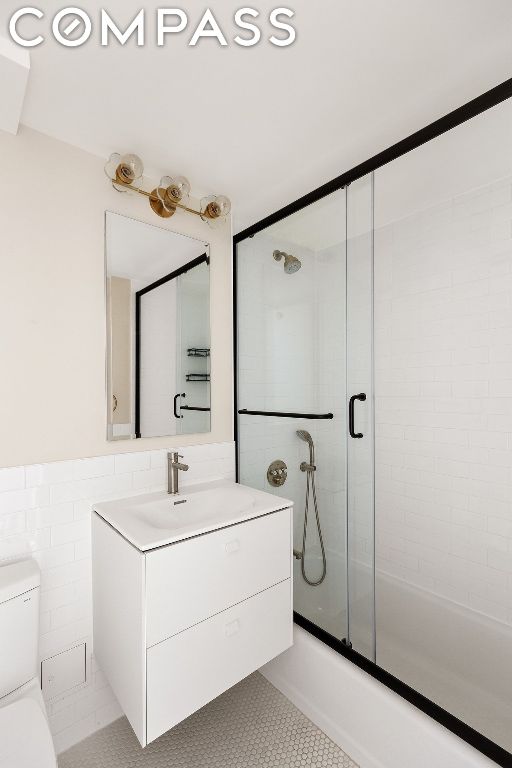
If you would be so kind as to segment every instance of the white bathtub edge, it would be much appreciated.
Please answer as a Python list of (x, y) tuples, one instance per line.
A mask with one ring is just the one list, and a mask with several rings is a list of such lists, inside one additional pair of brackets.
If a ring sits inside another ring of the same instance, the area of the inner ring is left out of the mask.
[(434, 765), (438, 768), (496, 768), (496, 764), (380, 683), (332, 650), (297, 625), (294, 629), (294, 646), (260, 670), (265, 677), (351, 757), (364, 768), (430, 768)]
[(271, 669), (264, 668), (260, 671), (266, 679), (282, 693), (309, 719), (362, 768), (387, 768), (381, 762), (375, 759), (341, 727), (334, 722), (328, 715), (306, 698), (304, 694), (291, 684), (286, 678), (273, 668)]

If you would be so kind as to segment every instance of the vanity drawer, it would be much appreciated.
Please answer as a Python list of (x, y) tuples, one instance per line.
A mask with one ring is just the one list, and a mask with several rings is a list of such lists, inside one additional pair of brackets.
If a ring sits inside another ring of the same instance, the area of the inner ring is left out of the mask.
[(147, 650), (147, 743), (152, 741), (229, 688), (292, 645), (292, 612), (291, 579), (281, 583)]
[(271, 514), (206, 534), (146, 554), (146, 646), (150, 647), (290, 577), (291, 573), (291, 507)]

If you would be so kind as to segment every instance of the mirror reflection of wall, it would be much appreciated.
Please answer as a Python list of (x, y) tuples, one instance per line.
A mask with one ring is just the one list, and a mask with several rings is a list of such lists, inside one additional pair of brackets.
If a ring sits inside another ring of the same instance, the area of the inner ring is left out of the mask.
[(107, 327), (108, 335), (107, 377), (108, 418), (107, 437), (112, 440), (210, 432), (210, 303), (209, 248), (207, 243), (107, 211), (106, 228)]

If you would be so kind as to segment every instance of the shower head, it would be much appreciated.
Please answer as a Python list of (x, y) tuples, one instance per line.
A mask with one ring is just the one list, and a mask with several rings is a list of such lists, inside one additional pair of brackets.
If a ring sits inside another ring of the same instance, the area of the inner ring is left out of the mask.
[(302, 266), (301, 262), (298, 258), (294, 256), (278, 250), (274, 250), (273, 256), (276, 261), (280, 261), (284, 257), (284, 270), (286, 274), (292, 274), (298, 271)]
[(313, 440), (309, 432), (308, 432), (304, 430), (297, 430), (296, 435), (301, 439), (308, 443), (309, 447), (312, 448), (314, 447)]

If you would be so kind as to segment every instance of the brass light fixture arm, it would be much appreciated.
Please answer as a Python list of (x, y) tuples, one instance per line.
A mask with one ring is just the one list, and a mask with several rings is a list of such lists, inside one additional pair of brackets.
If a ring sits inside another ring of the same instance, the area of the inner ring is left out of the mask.
[[(130, 190), (146, 197), (150, 199), (154, 199), (154, 193), (137, 187), (132, 186), (132, 184), (124, 181), (118, 178), (110, 180), (115, 184), (124, 187), (128, 190)], [(196, 215), (201, 216), (201, 211), (196, 210), (186, 206), (181, 203), (173, 201), (172, 205), (178, 208), (180, 208), (188, 212)]]

